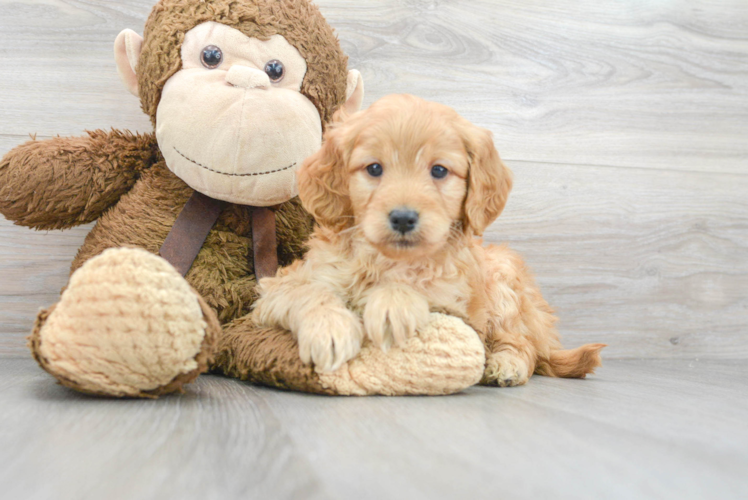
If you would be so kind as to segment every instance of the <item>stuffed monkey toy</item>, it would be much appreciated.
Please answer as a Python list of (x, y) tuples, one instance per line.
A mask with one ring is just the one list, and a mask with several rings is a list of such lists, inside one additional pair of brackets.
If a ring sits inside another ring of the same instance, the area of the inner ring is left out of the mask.
[(123, 397), (155, 397), (178, 390), (208, 369), (244, 380), (294, 390), (331, 394), (447, 394), (478, 383), (484, 370), (484, 349), (476, 333), (459, 319), (434, 313), (431, 324), (405, 346), (385, 352), (369, 347), (337, 372), (320, 373), (302, 363), (290, 332), (256, 327), (249, 316), (257, 277), (267, 276), (301, 256), (313, 222), (297, 198), (295, 168), (320, 147), (324, 126), (341, 106), (352, 112), (359, 109), (364, 95), (360, 73), (347, 70), (347, 58), (321, 13), (307, 0), (160, 0), (145, 24), (144, 39), (131, 30), (122, 31), (115, 43), (115, 58), (122, 81), (140, 100), (156, 131), (152, 134), (94, 131), (83, 137), (30, 141), (10, 151), (0, 163), (0, 213), (15, 223), (37, 229), (61, 229), (96, 221), (72, 264), (71, 277), (58, 303), (39, 313), (29, 343), (36, 361), (63, 385), (88, 394)]

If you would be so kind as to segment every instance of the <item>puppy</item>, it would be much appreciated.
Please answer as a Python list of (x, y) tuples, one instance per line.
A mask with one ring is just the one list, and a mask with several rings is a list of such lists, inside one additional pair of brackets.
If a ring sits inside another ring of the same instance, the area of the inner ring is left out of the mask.
[(477, 237), (501, 214), (512, 185), (512, 174), (499, 158), (489, 131), (474, 126), (449, 107), (404, 94), (383, 98), (366, 110), (338, 120), (326, 133), (322, 150), (307, 159), (298, 172), (301, 201), (318, 222), (305, 258), (261, 281), (253, 315), (259, 325), (283, 327), (293, 333), (298, 341), (301, 359), (321, 371), (335, 370), (358, 353), (365, 338), (384, 349), (404, 343), (428, 323), (430, 310), (460, 316), (477, 331), (486, 346), (487, 360), (482, 383), (509, 386), (524, 384), (533, 373), (563, 377), (583, 377), (600, 365), (599, 351), (604, 344), (589, 344), (573, 350), (562, 350), (554, 324), (556, 320), (519, 256), (504, 246), (483, 247)]

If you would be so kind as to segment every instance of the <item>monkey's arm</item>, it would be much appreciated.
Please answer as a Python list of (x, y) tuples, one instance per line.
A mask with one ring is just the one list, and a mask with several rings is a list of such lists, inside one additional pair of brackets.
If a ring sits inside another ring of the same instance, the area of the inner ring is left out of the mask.
[(154, 134), (138, 134), (113, 130), (109, 132), (96, 130), (83, 137), (63, 138), (59, 137), (42, 141), (32, 140), (10, 151), (0, 162), (0, 214), (20, 225), (41, 229), (62, 229), (94, 221), (108, 208), (117, 202), (121, 196), (131, 189), (142, 171), (148, 168), (157, 160), (159, 153)]

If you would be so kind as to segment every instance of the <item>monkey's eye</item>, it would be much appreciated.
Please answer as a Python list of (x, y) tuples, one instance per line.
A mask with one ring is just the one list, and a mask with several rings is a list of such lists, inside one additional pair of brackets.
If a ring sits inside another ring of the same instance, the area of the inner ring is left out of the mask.
[(383, 173), (383, 168), (380, 164), (376, 163), (369, 165), (366, 168), (367, 173), (371, 176), (374, 177), (378, 177), (382, 175)]
[(446, 177), (448, 175), (449, 171), (448, 169), (440, 165), (434, 165), (431, 170), (431, 176), (436, 179), (442, 179)]
[(264, 68), (264, 70), (272, 82), (276, 83), (282, 80), (284, 76), (284, 67), (283, 63), (278, 60), (272, 60), (267, 62)]
[(201, 56), (201, 61), (204, 66), (209, 69), (214, 69), (222, 63), (223, 59), (223, 55), (222, 50), (218, 47), (213, 45), (209, 45), (203, 49)]

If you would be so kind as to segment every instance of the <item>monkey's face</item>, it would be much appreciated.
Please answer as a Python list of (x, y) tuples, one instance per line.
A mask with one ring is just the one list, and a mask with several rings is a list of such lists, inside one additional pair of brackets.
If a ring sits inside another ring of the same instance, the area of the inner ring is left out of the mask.
[(310, 100), (299, 91), (308, 67), (299, 52), (280, 35), (274, 35), (266, 40), (248, 37), (238, 30), (216, 22), (206, 22), (187, 32), (181, 49), (182, 69), (172, 76), (164, 86), (156, 117), (156, 131), (158, 143), (169, 168), (192, 188), (214, 198), (236, 203), (258, 206), (270, 206), (286, 201), (297, 194), (295, 172), (306, 157), (317, 151), (321, 143), (322, 132), (320, 115)]

